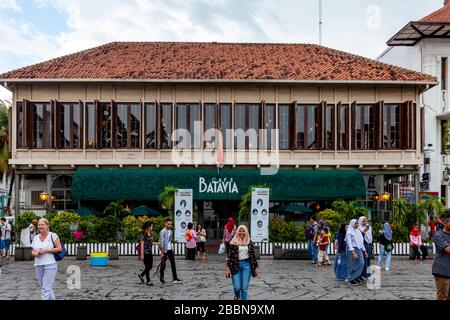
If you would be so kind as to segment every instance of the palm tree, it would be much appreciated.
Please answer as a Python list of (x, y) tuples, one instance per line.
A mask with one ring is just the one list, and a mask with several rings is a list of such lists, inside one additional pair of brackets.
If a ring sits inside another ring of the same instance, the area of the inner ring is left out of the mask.
[(176, 187), (172, 186), (166, 186), (163, 191), (159, 196), (159, 201), (162, 208), (168, 210), (170, 215), (172, 212), (175, 200), (175, 195)]

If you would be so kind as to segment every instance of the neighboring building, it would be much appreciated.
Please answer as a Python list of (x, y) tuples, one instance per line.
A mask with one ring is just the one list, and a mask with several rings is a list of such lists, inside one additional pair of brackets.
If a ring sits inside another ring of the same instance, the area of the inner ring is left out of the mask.
[[(16, 203), (16, 208), (43, 208), (38, 195), (45, 190), (50, 194), (49, 205), (56, 210), (74, 209), (80, 206), (103, 208), (109, 201), (124, 198), (130, 206), (144, 204), (155, 206), (160, 192), (168, 185), (194, 189), (194, 200), (199, 219), (217, 226), (230, 215), (236, 215), (240, 198), (252, 184), (267, 183), (271, 189), (272, 207), (287, 202), (302, 202), (314, 208), (328, 208), (333, 200), (361, 198), (373, 207), (373, 195), (383, 193), (392, 177), (413, 176), (417, 185), (421, 158), (420, 94), (437, 83), (434, 77), (317, 45), (289, 44), (183, 43), (111, 43), (102, 46), (13, 71), (0, 75), (0, 81), (13, 92), (13, 140), (11, 165), (15, 168), (16, 176), (15, 194), (24, 193), (25, 204)], [(273, 138), (258, 130), (254, 141), (249, 136), (242, 140), (229, 136), (203, 135), (208, 128), (217, 128), (222, 132), (231, 129), (279, 129), (279, 133)], [(181, 128), (193, 131), (197, 119), (202, 124), (195, 134), (202, 139), (190, 147), (190, 139), (170, 138), (174, 128)], [(273, 176), (261, 175), (259, 169), (265, 167), (264, 157), (266, 146), (273, 151), (267, 156), (275, 156), (278, 173)], [(181, 146), (185, 152), (182, 156), (183, 163), (177, 163), (174, 156)], [(223, 152), (223, 169), (217, 170), (215, 160)], [(209, 154), (213, 160), (206, 164), (201, 158)]]
[(410, 22), (404, 27), (387, 42), (389, 48), (380, 56), (378, 60), (436, 76), (439, 81), (439, 85), (425, 92), (421, 97), (421, 103), (424, 107), (424, 134), (423, 165), (421, 169), (421, 186), (420, 191), (437, 194), (445, 198), (449, 198), (448, 186), (450, 179), (450, 161), (449, 156), (446, 152), (445, 143), (445, 124), (450, 119), (449, 88), (448, 76), (450, 53), (450, 2), (445, 0), (443, 7), (420, 20)]

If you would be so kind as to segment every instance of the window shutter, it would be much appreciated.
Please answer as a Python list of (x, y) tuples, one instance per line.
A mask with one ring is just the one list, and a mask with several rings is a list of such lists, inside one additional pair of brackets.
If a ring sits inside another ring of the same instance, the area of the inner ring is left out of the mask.
[(161, 126), (161, 117), (160, 112), (161, 114), (160, 106), (159, 102), (155, 100), (156, 116), (156, 120), (155, 118), (156, 124), (156, 134), (157, 132), (155, 143), (156, 141), (156, 147), (158, 151), (160, 148), (160, 144)]
[(356, 120), (357, 122), (356, 115), (356, 102), (353, 102), (351, 105), (351, 110), (349, 110), (351, 113), (351, 129), (349, 132), (349, 140), (351, 137), (351, 148), (352, 150), (356, 150)]
[(112, 123), (110, 127), (112, 131), (111, 134), (111, 148), (116, 150), (117, 146), (117, 111), (116, 104), (113, 99), (112, 101), (111, 99), (111, 119)]
[(53, 123), (54, 131), (53, 129), (54, 133), (53, 141), (55, 149), (61, 149), (62, 147), (60, 141), (61, 143), (61, 137), (60, 139), (61, 133), (60, 125), (61, 121), (61, 107), (60, 103), (56, 100), (52, 100), (51, 102), (54, 115), (54, 125)]
[[(264, 125), (265, 121), (265, 108), (266, 104), (264, 100), (262, 100), (260, 104), (260, 109), (258, 129), (258, 148), (256, 148), (260, 150), (264, 149), (268, 149), (267, 142), (268, 133), (260, 129), (266, 129)], [(261, 132), (265, 132), (262, 135)]]
[(289, 135), (289, 146), (290, 150), (292, 150), (296, 149), (296, 135), (295, 131), (296, 131), (295, 127), (296, 117), (297, 101), (295, 101), (290, 105), (289, 112), (289, 123), (288, 127)]
[(315, 123), (319, 126), (316, 131), (318, 135), (318, 137), (316, 137), (317, 142), (318, 141), (317, 145), (317, 149), (321, 150), (326, 149), (326, 145), (325, 144), (324, 139), (326, 136), (326, 132), (324, 132), (326, 126), (324, 124), (325, 120), (325, 116), (324, 115), (326, 111), (326, 107), (327, 103), (326, 101), (322, 101), (319, 107), (318, 114), (317, 112), (316, 119)]
[(408, 123), (409, 117), (408, 118), (409, 112), (408, 113), (409, 106), (409, 101), (405, 102), (401, 105), (400, 115), (401, 123), (401, 131), (400, 135), (401, 145), (401, 149), (408, 149), (409, 135), (408, 136), (409, 127)]
[(95, 135), (96, 143), (96, 147), (97, 149), (102, 148), (102, 143), (101, 124), (102, 126), (101, 119), (101, 113), (100, 102), (97, 100), (95, 100), (94, 106), (96, 118), (95, 120), (96, 126), (95, 130), (96, 134)]
[(25, 147), (30, 148), (34, 147), (33, 146), (33, 115), (32, 104), (27, 100), (23, 100), (23, 108), (24, 116), (25, 122), (24, 120), (25, 136)]
[(375, 131), (374, 129), (375, 138), (374, 140), (375, 150), (378, 150), (383, 149), (382, 141), (383, 141), (382, 137), (383, 129), (383, 117), (382, 113), (384, 108), (384, 101), (380, 101), (376, 106), (375, 114), (374, 119)]
[(80, 111), (79, 114), (79, 123), (78, 140), (78, 145), (75, 147), (82, 149), (84, 144), (84, 125), (85, 127), (84, 120), (84, 111), (85, 107), (83, 102), (80, 99), (79, 104)]

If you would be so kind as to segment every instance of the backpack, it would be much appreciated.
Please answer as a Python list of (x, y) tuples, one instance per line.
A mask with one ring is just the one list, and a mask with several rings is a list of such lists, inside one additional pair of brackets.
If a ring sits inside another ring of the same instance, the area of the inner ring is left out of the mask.
[(187, 230), (185, 234), (185, 238), (188, 242), (189, 241), (192, 239), (192, 235), (190, 230), (189, 230), (188, 231)]
[(310, 225), (312, 224), (308, 225), (306, 229), (305, 230), (306, 239), (311, 240), (314, 238), (314, 225)]

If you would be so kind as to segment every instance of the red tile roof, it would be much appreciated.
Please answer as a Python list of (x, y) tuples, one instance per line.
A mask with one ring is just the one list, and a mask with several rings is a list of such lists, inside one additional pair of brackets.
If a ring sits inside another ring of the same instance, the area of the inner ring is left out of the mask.
[(446, 5), (434, 12), (419, 20), (420, 22), (439, 23), (450, 23), (450, 3), (447, 3)]
[(63, 79), (92, 80), (174, 80), (178, 81), (189, 80), (231, 80), (324, 81), (390, 81), (435, 82), (436, 77), (412, 71), (318, 45), (304, 44), (232, 43), (184, 43), (162, 42), (114, 42), (97, 47), (5, 73), (0, 75), (0, 79), (9, 81), (16, 80)]

